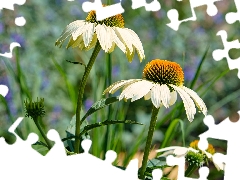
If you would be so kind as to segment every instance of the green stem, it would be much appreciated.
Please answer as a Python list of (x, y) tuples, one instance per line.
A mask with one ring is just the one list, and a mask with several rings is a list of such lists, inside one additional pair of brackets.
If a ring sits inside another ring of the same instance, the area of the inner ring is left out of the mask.
[(156, 124), (157, 118), (158, 113), (160, 108), (155, 108), (157, 107), (153, 106), (151, 119), (149, 127), (147, 139), (146, 144), (144, 151), (144, 157), (143, 155), (142, 165), (140, 173), (140, 179), (144, 179), (145, 175), (146, 168), (147, 164), (148, 158), (150, 151), (152, 140), (153, 135)]
[[(87, 80), (88, 77), (94, 63), (99, 52), (100, 52), (101, 48), (99, 41), (98, 40), (94, 49), (91, 57), (85, 69), (85, 71), (83, 75), (82, 79), (79, 85), (78, 96), (76, 112), (76, 123), (75, 136), (78, 136), (80, 133), (80, 127), (82, 123), (82, 121), (80, 119), (80, 114), (82, 106), (83, 96)], [(76, 139), (75, 140), (75, 146), (74, 151), (75, 153), (79, 153), (80, 141), (80, 139), (78, 138)]]
[(52, 144), (47, 137), (41, 126), (39, 122), (40, 120), (40, 118), (38, 117), (34, 119), (34, 121), (41, 134), (45, 141), (48, 146), (49, 151), (52, 147)]
[[(106, 83), (106, 87), (110, 86), (111, 85), (112, 77), (111, 78), (112, 71), (111, 56), (112, 55), (108, 53), (107, 55), (106, 53), (106, 62), (107, 60), (106, 66), (107, 64), (106, 73), (106, 79), (107, 79)], [(103, 146), (104, 150), (103, 152), (104, 156), (103, 158), (105, 159), (105, 155), (108, 149), (110, 148), (109, 143), (110, 141), (111, 143), (111, 129), (113, 129), (109, 126), (107, 126), (106, 134), (104, 140)], [(107, 120), (110, 120), (111, 118), (111, 105), (109, 105), (108, 108)], [(110, 97), (109, 93), (108, 96), (109, 97)]]
[(198, 168), (195, 164), (192, 164), (191, 166), (190, 164), (185, 172), (185, 177), (190, 177), (193, 172)]

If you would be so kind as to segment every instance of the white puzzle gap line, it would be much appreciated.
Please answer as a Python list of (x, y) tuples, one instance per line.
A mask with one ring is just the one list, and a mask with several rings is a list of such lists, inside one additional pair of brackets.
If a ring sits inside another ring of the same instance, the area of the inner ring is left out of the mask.
[(224, 49), (218, 49), (213, 51), (212, 55), (215, 60), (218, 61), (224, 58), (228, 59), (227, 60), (228, 65), (230, 70), (234, 69), (238, 69), (238, 77), (240, 80), (240, 57), (236, 59), (232, 60), (229, 56), (229, 50), (234, 49), (234, 48), (238, 49), (240, 48), (240, 44), (238, 39), (230, 42), (227, 41), (227, 32), (224, 30), (220, 30), (219, 32), (218, 30), (217, 36), (220, 36), (222, 40), (224, 47)]
[[(169, 19), (171, 22), (167, 24), (169, 27), (176, 31), (178, 30), (180, 24), (184, 22), (191, 21), (195, 21), (197, 19), (196, 14), (194, 8), (205, 5), (207, 5), (207, 13), (209, 16), (213, 16), (217, 14), (218, 10), (214, 3), (222, 0), (200, 0), (202, 1), (194, 0), (189, 0), (190, 2), (191, 7), (192, 17), (186, 18), (188, 19), (180, 20), (179, 22), (179, 14), (177, 10), (176, 9), (172, 9), (168, 11), (167, 15)], [(177, 1), (181, 1), (183, 0), (179, 0)]]
[[(14, 4), (20, 5), (24, 5), (26, 1), (27, 0), (4, 0), (4, 2), (0, 2), (0, 12), (4, 7), (5, 9), (14, 10)], [(9, 52), (1, 53), (0, 52), (0, 56), (2, 56), (8, 58), (12, 58), (13, 49), (16, 47), (21, 47), (21, 45), (17, 42), (12, 42), (10, 45), (10, 50)], [(15, 24), (18, 26), (24, 26), (26, 23), (26, 19), (24, 17), (20, 16), (21, 17), (16, 17), (15, 20)]]
[[(228, 154), (224, 155), (220, 153), (213, 154), (213, 158), (216, 162), (220, 162), (225, 164), (224, 169), (224, 180), (228, 180), (235, 179), (240, 176), (239, 175), (239, 168), (238, 164), (240, 160), (240, 156), (239, 149), (240, 145), (239, 141), (240, 133), (239, 128), (240, 130), (240, 119), (236, 122), (231, 122), (229, 118), (227, 118), (218, 124), (216, 125), (212, 116), (210, 115), (209, 115), (204, 118), (204, 123), (209, 129), (205, 132), (199, 135), (200, 139), (199, 144), (198, 143), (199, 148), (203, 150), (207, 149), (208, 141), (207, 143), (207, 138), (211, 138), (215, 139), (226, 140), (227, 142), (227, 153)], [(239, 116), (240, 115), (240, 111), (238, 111)]]

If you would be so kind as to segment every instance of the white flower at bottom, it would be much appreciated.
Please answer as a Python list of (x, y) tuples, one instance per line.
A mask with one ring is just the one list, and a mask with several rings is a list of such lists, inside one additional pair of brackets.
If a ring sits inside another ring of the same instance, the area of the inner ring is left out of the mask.
[[(158, 156), (159, 157), (166, 157), (169, 155), (174, 155), (177, 157), (183, 157), (184, 155), (185, 159), (187, 156), (190, 160), (189, 156), (195, 156), (196, 159), (192, 158), (196, 164), (199, 159), (199, 157), (201, 157), (200, 160), (203, 161), (199, 163), (201, 167), (204, 163), (206, 163), (208, 159), (211, 160), (217, 169), (218, 170), (224, 170), (224, 164), (222, 163), (216, 162), (213, 157), (214, 153), (215, 155), (215, 150), (211, 144), (209, 144), (208, 148), (205, 152), (205, 150), (200, 150), (197, 146), (199, 140), (194, 140), (196, 141), (191, 142), (189, 147), (188, 148), (179, 146), (174, 146), (163, 148), (155, 151), (158, 152), (162, 152), (164, 153)], [(205, 154), (205, 158), (204, 156)]]
[(175, 103), (177, 99), (177, 92), (183, 101), (187, 116), (188, 120), (192, 121), (196, 112), (195, 104), (204, 115), (208, 114), (207, 113), (207, 109), (205, 104), (202, 99), (198, 96), (196, 92), (184, 86), (183, 85), (184, 77), (182, 69), (179, 64), (170, 61), (157, 59), (153, 60), (146, 65), (143, 71), (143, 79), (136, 79), (124, 80), (116, 82), (108, 87), (103, 93), (104, 94), (108, 92), (113, 94), (119, 89), (123, 87), (124, 88), (122, 92), (119, 97), (119, 100), (126, 99), (131, 99), (132, 102), (141, 98), (144, 97), (145, 100), (151, 99), (152, 102), (155, 107), (158, 108), (163, 105), (167, 108)]

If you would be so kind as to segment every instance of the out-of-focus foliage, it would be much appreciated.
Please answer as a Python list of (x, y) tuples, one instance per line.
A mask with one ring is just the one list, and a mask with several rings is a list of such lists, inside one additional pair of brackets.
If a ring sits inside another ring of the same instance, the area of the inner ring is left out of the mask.
[[(240, 109), (239, 96), (240, 85), (236, 70), (227, 72), (223, 77), (219, 79), (208, 89), (213, 80), (229, 69), (225, 58), (217, 63), (212, 56), (212, 50), (224, 48), (220, 37), (215, 35), (221, 28), (228, 32), (229, 41), (239, 38), (239, 21), (230, 26), (225, 20), (225, 14), (231, 11), (236, 11), (233, 1), (224, 0), (216, 3), (219, 10), (218, 15), (211, 17), (207, 15), (205, 6), (196, 8), (197, 20), (181, 24), (177, 32), (165, 25), (170, 22), (167, 16), (167, 11), (175, 7), (179, 10), (181, 19), (191, 17), (190, 7), (186, 4), (178, 5), (171, 1), (161, 2), (162, 9), (157, 12), (148, 12), (143, 8), (131, 10), (131, 1), (125, 1), (121, 2), (124, 9), (125, 27), (132, 29), (139, 35), (145, 51), (146, 59), (140, 64), (136, 56), (130, 65), (127, 61), (125, 55), (118, 49), (111, 54), (112, 64), (112, 82), (123, 79), (141, 78), (143, 68), (147, 62), (155, 58), (165, 59), (177, 62), (183, 67), (185, 75), (185, 86), (189, 87), (203, 55), (209, 46), (208, 51), (196, 83), (192, 89), (197, 91), (208, 107), (209, 113), (213, 115), (218, 122), (229, 116), (234, 117), (234, 113)], [(20, 42), (19, 55), (19, 60), (23, 75), (26, 80), (27, 87), (33, 99), (40, 97), (45, 98), (45, 111), (44, 124), (47, 129), (55, 128), (60, 133), (61, 137), (65, 137), (65, 130), (75, 112), (78, 84), (82, 76), (84, 66), (72, 64), (65, 60), (87, 63), (92, 51), (84, 52), (74, 49), (58, 48), (53, 45), (67, 24), (78, 19), (85, 19), (87, 15), (82, 9), (83, 0), (68, 1), (64, 0), (43, 1), (39, 0), (27, 0), (24, 6), (16, 6), (14, 12), (6, 9), (0, 11), (0, 52), (8, 51), (8, 45), (13, 41)], [(130, 125), (113, 126), (116, 130), (113, 137), (118, 137), (118, 141), (113, 143), (111, 148), (121, 152), (133, 148), (133, 143), (137, 137), (145, 137), (147, 132), (142, 136), (141, 133), (143, 129), (147, 129), (149, 122), (149, 115), (151, 111), (151, 102), (142, 99), (132, 103), (123, 102), (113, 105), (114, 111), (111, 116), (115, 119), (127, 119), (136, 120), (146, 126)], [(6, 97), (10, 111), (14, 119), (20, 116), (24, 116), (23, 101), (27, 96), (20, 91), (19, 87), (6, 64), (8, 64), (17, 72), (16, 55), (11, 60), (0, 56), (0, 84), (9, 85), (10, 91)], [(106, 85), (106, 73), (107, 67), (105, 54), (101, 51), (94, 66), (87, 84), (84, 99), (84, 111), (86, 112), (94, 102), (102, 98), (102, 93)], [(175, 111), (160, 128), (156, 129), (154, 136), (154, 142), (161, 143), (170, 121), (176, 118), (180, 118), (185, 122), (186, 130), (186, 141), (190, 142), (206, 129), (205, 125), (202, 123), (203, 115), (198, 113), (193, 123), (189, 124), (183, 107), (179, 106)], [(1, 129), (5, 130), (12, 124), (6, 112), (5, 107), (1, 105), (0, 110), (1, 119), (0, 124)], [(103, 121), (107, 119), (106, 108), (88, 118), (89, 122)], [(36, 128), (26, 117), (25, 122), (22, 126), (23, 137)], [(18, 28), (14, 23), (15, 16), (25, 16), (26, 25)], [(174, 107), (167, 109), (162, 108), (159, 114), (159, 122)], [(174, 137), (173, 144), (182, 144), (182, 136)], [(137, 149), (142, 149), (144, 144), (144, 138), (135, 143), (139, 143)], [(101, 145), (103, 137), (98, 135), (99, 142), (95, 146)], [(105, 132), (104, 126), (101, 131)], [(92, 134), (100, 132), (97, 130)]]

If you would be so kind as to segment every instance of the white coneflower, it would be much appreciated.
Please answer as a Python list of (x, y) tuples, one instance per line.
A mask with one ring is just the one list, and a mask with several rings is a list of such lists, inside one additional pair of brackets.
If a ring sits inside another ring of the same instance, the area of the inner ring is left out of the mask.
[(137, 100), (143, 97), (146, 99), (150, 99), (155, 107), (158, 108), (163, 105), (167, 108), (175, 103), (177, 98), (177, 93), (179, 94), (183, 101), (187, 116), (188, 120), (192, 121), (196, 112), (195, 104), (204, 115), (208, 114), (207, 113), (207, 109), (202, 99), (198, 96), (196, 92), (184, 86), (183, 87), (184, 78), (184, 74), (180, 65), (174, 62), (169, 61), (165, 60), (155, 59), (148, 63), (145, 67), (143, 71), (143, 79), (135, 79), (125, 80), (119, 81), (109, 86), (103, 93), (104, 94), (108, 92), (113, 93), (122, 87), (124, 88), (122, 92), (119, 97), (119, 100), (124, 99), (131, 99), (131, 101)]
[(158, 152), (165, 152), (158, 157), (166, 157), (169, 155), (174, 155), (177, 157), (185, 157), (189, 164), (190, 165), (194, 164), (194, 165), (198, 166), (198, 167), (203, 165), (204, 163), (208, 163), (208, 160), (212, 161), (215, 166), (217, 169), (218, 170), (224, 170), (224, 165), (223, 163), (219, 163), (214, 161), (213, 156), (215, 154), (215, 150), (212, 144), (208, 144), (208, 148), (205, 150), (201, 150), (198, 148), (198, 144), (199, 140), (195, 140), (191, 142), (188, 148), (186, 147), (174, 146), (163, 148), (155, 151)]
[(86, 19), (87, 20), (77, 20), (69, 24), (57, 40), (55, 44), (56, 45), (61, 47), (64, 41), (70, 36), (70, 39), (68, 43), (67, 48), (71, 47), (73, 48), (78, 47), (82, 50), (88, 50), (96, 46), (97, 40), (98, 40), (103, 50), (108, 53), (111, 53), (114, 49), (116, 45), (126, 54), (128, 61), (131, 62), (134, 56), (135, 50), (137, 51), (140, 62), (145, 58), (144, 52), (141, 41), (136, 33), (132, 30), (124, 27), (124, 20), (122, 15), (120, 14), (107, 18), (101, 21), (96, 20), (96, 11), (90, 11)]

